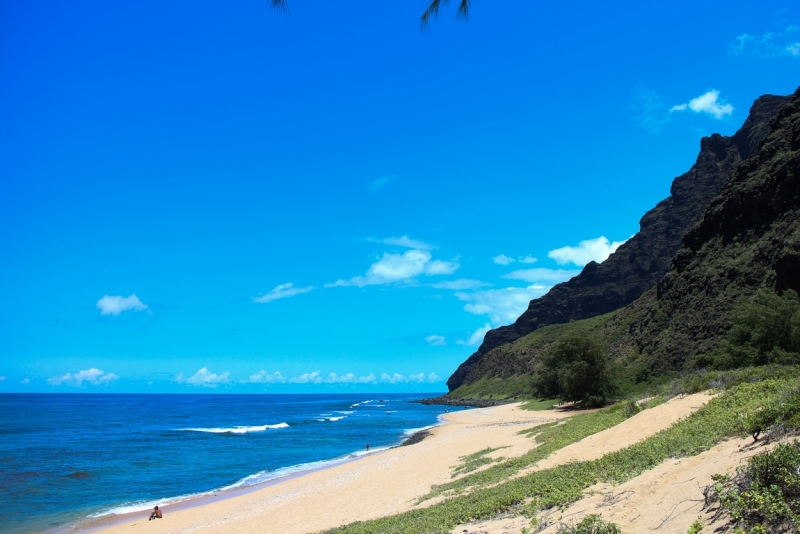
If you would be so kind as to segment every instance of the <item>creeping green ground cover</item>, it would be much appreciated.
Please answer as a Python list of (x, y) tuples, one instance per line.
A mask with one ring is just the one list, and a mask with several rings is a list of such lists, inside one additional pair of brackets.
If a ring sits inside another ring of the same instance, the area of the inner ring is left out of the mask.
[(486, 447), (486, 448), (472, 454), (460, 457), (463, 463), (453, 468), (451, 478), (454, 478), (462, 474), (472, 472), (483, 466), (496, 462), (502, 461), (502, 458), (495, 459), (486, 457), (489, 454), (504, 447), (495, 447), (497, 448)]
[[(634, 445), (592, 461), (570, 463), (509, 480), (503, 480), (518, 469), (504, 470), (504, 465), (521, 459), (513, 459), (454, 481), (458, 486), (442, 485), (437, 494), (441, 494), (445, 486), (452, 491), (472, 490), (431, 506), (367, 522), (358, 522), (326, 531), (332, 533), (365, 534), (370, 533), (405, 534), (444, 533), (463, 523), (496, 517), (502, 514), (513, 513), (534, 517), (542, 510), (557, 506), (565, 506), (579, 499), (587, 488), (598, 482), (620, 483), (632, 478), (672, 457), (695, 455), (709, 449), (726, 437), (745, 434), (744, 421), (746, 416), (782, 399), (787, 389), (798, 383), (798, 368), (762, 373), (762, 376), (777, 375), (781, 378), (768, 378), (756, 383), (747, 382), (734, 384), (686, 419)], [(600, 430), (625, 416), (621, 407), (575, 417), (561, 425), (550, 426), (539, 433), (537, 438), (542, 444), (531, 452), (543, 457), (571, 442), (588, 428)], [(534, 463), (529, 456), (526, 465)]]
[(539, 445), (527, 453), (523, 455), (444, 484), (434, 486), (430, 492), (421, 498), (420, 502), (444, 494), (450, 495), (464, 492), (470, 488), (491, 485), (507, 479), (521, 470), (545, 458), (557, 450), (591, 435), (616, 425), (628, 418), (621, 406), (616, 405), (596, 412), (576, 415), (559, 423), (547, 423), (519, 432), (534, 437)]

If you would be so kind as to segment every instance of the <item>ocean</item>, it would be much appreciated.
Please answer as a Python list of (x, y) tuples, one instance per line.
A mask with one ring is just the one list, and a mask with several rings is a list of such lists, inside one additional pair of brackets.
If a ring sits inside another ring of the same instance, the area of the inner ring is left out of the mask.
[(184, 394), (160, 395), (117, 394), (0, 394), (0, 531), (6, 533), (71, 532), (100, 515), (143, 510), (196, 496), (253, 485), (299, 471), (322, 467), (365, 452), (367, 442), (371, 451), (398, 445), (414, 431), (437, 424), (445, 408), (409, 402), (431, 394), (377, 394), (251, 395)]

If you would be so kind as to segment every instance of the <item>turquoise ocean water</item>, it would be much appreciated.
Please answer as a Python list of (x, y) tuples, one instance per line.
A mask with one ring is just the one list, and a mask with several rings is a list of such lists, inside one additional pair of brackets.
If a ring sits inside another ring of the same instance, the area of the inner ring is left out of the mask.
[(373, 450), (397, 445), (415, 430), (437, 424), (445, 408), (409, 402), (430, 394), (237, 395), (14, 394), (0, 394), (0, 531), (8, 533), (70, 532), (99, 515), (140, 510), (206, 493), (257, 484), (294, 472), (317, 467), (363, 453), (368, 442)]

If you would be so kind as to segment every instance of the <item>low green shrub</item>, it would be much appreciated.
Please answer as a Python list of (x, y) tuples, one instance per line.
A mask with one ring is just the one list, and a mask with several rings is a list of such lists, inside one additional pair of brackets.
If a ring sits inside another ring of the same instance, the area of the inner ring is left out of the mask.
[(497, 462), (502, 461), (502, 458), (497, 459), (487, 458), (486, 456), (490, 453), (505, 447), (500, 447), (494, 448), (488, 447), (470, 455), (463, 456), (459, 458), (463, 462), (460, 466), (455, 466), (452, 471), (451, 478), (455, 478), (460, 475), (474, 471), (485, 465)]
[(557, 531), (557, 534), (621, 534), (621, 530), (618, 525), (603, 520), (599, 514), (592, 514), (584, 517), (579, 523), (570, 525), (561, 525)]
[(800, 387), (793, 387), (784, 392), (777, 402), (765, 406), (744, 418), (744, 429), (756, 440), (758, 440), (759, 435), (769, 429), (778, 425), (782, 425), (794, 430), (800, 429)]
[(714, 485), (707, 489), (707, 503), (720, 502), (720, 514), (728, 516), (736, 527), (752, 531), (761, 530), (768, 532), (797, 532), (800, 527), (800, 444), (796, 441), (790, 444), (780, 444), (773, 450), (752, 457), (745, 466), (738, 469), (735, 475), (717, 475), (713, 477)]
[(701, 518), (699, 518), (691, 524), (687, 532), (687, 534), (697, 534), (702, 531), (702, 530), (704, 526)]

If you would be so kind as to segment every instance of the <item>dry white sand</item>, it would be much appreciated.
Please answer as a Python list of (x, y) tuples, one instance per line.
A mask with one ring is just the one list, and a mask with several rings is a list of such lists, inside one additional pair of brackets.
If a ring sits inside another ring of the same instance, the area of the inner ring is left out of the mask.
[[(446, 424), (432, 430), (432, 436), (417, 444), (374, 453), (358, 460), (317, 471), (248, 493), (175, 511), (165, 508), (164, 520), (149, 522), (145, 511), (137, 521), (109, 526), (103, 533), (180, 533), (200, 531), (212, 533), (245, 533), (254, 532), (305, 533), (406, 511), (415, 507), (416, 499), (429, 492), (432, 485), (451, 481), (452, 468), (462, 462), (458, 458), (487, 448), (505, 447), (492, 453), (493, 457), (514, 457), (525, 453), (535, 446), (534, 440), (517, 434), (520, 429), (570, 416), (575, 413), (555, 410), (534, 412), (521, 410), (516, 404), (446, 414)], [(746, 456), (737, 452), (739, 443), (730, 441), (696, 457), (670, 461), (618, 487), (600, 487), (564, 512), (565, 517), (578, 519), (587, 513), (599, 513), (619, 524), (626, 533), (649, 531), (667, 519), (657, 532), (685, 531), (698, 514), (699, 486), (707, 483), (713, 473), (729, 471)], [(705, 393), (674, 399), (660, 406), (646, 410), (618, 425), (562, 449), (530, 469), (543, 469), (571, 461), (592, 459), (628, 446), (665, 428), (691, 413), (710, 399)], [(522, 517), (458, 526), (453, 533), (519, 533), (527, 523)]]

